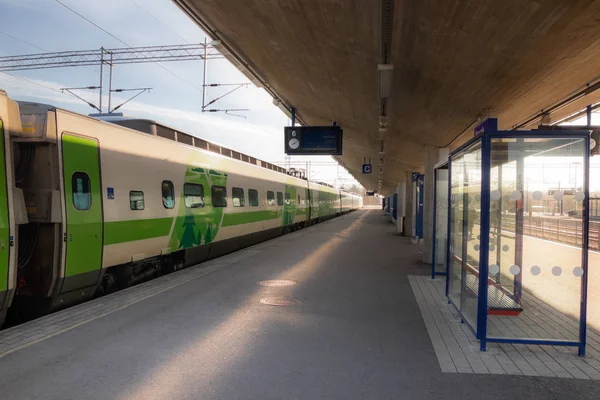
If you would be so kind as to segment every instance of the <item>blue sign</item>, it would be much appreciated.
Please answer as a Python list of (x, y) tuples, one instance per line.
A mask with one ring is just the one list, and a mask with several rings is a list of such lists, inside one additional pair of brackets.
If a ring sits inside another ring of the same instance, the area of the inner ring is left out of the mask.
[(302, 135), (301, 141), (303, 149), (308, 150), (335, 150), (337, 147), (337, 135), (329, 129), (316, 129), (312, 130), (305, 130)]
[(291, 155), (342, 155), (343, 131), (339, 126), (292, 126), (284, 128), (284, 139), (285, 153)]
[(114, 188), (112, 187), (107, 187), (107, 199), (112, 200), (114, 199)]
[(477, 135), (485, 132), (488, 133), (497, 132), (498, 130), (498, 122), (497, 118), (488, 118), (475, 127), (474, 132), (474, 136), (478, 136)]
[(364, 174), (368, 174), (372, 173), (372, 164), (363, 164), (362, 167), (362, 173)]

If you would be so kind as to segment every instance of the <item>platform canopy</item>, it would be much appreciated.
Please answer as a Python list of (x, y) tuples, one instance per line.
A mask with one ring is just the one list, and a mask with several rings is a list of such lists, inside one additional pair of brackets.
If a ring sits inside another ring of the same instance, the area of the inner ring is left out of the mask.
[[(542, 112), (550, 110), (553, 122), (598, 100), (596, 89), (600, 68), (600, 2), (591, 0), (486, 1), (476, 0), (329, 0), (313, 1), (297, 0), (275, 1), (174, 0), (209, 36), (218, 41), (227, 57), (286, 106), (295, 106), (302, 123), (317, 125), (337, 121), (344, 129), (344, 154), (338, 159), (368, 189), (377, 189), (381, 177), (383, 192), (389, 193), (407, 172), (423, 170), (425, 146), (454, 147), (468, 139), (477, 120), (490, 114), (499, 119), (501, 130), (520, 125), (530, 128), (536, 125)], [(372, 175), (363, 175), (360, 168), (364, 157), (371, 157), (374, 166)], [(387, 132), (379, 134), (380, 116), (387, 120)], [(378, 162), (383, 148), (383, 172), (380, 176)], [(551, 107), (570, 97), (570, 101), (562, 107)]]

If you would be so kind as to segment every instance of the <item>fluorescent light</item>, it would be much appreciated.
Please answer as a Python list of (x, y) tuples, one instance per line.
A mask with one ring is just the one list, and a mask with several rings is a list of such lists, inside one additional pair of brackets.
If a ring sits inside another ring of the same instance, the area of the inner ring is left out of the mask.
[(381, 98), (387, 98), (390, 96), (392, 79), (393, 68), (393, 64), (378, 64), (378, 73), (379, 89), (379, 93)]
[(378, 133), (378, 139), (383, 141), (383, 139), (384, 141), (386, 136), (387, 130), (387, 128), (379, 128)]

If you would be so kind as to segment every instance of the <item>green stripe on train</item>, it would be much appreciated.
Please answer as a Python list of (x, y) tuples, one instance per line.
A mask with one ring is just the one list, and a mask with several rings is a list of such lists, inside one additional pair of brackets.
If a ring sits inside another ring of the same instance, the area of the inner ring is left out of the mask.
[(224, 227), (228, 226), (232, 226), (275, 219), (281, 218), (281, 211), (275, 210), (266, 210), (264, 211), (260, 211), (242, 212), (226, 214), (224, 215), (222, 225)]
[(104, 226), (104, 245), (109, 245), (147, 239), (159, 237), (168, 236), (172, 227), (173, 217), (167, 218), (145, 219), (124, 221), (106, 222)]

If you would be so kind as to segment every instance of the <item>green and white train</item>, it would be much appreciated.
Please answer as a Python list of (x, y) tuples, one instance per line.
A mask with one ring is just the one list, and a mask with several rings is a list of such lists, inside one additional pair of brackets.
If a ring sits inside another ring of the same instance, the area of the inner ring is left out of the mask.
[(0, 90), (0, 185), (5, 189), (0, 189), (0, 326), (9, 311), (21, 319), (28, 319), (188, 266), (210, 259), (361, 207), (362, 197), (290, 175), (282, 168), (213, 144), (148, 120), (121, 119), (110, 123), (46, 105), (14, 101)]

